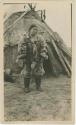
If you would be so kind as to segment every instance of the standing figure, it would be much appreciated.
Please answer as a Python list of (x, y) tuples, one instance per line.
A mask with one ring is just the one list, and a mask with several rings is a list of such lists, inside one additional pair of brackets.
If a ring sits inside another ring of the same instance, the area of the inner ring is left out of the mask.
[(20, 57), (18, 58), (22, 58), (24, 61), (24, 67), (26, 67), (22, 70), (25, 70), (24, 83), (25, 88), (25, 92), (30, 92), (29, 86), (30, 84), (30, 80), (32, 76), (34, 77), (36, 84), (36, 89), (39, 91), (43, 90), (41, 88), (41, 79), (43, 75), (45, 72), (43, 67), (43, 63), (45, 59), (48, 59), (46, 45), (42, 37), (43, 36), (38, 35), (38, 29), (36, 25), (31, 25), (31, 27), (29, 29), (29, 38), (24, 38), (24, 40), (22, 44), (22, 48), (21, 51), (23, 52), (20, 52)]

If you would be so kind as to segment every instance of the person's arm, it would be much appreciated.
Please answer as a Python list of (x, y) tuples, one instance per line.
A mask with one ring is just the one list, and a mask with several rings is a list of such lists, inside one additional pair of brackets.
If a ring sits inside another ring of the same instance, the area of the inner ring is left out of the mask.
[(40, 38), (41, 44), (41, 53), (40, 54), (43, 59), (47, 60), (48, 58), (47, 49), (46, 44), (43, 38)]
[(17, 64), (20, 58), (21, 59), (23, 60), (26, 59), (26, 55), (27, 51), (26, 53), (27, 49), (27, 45), (26, 42), (28, 42), (23, 40), (23, 42), (20, 42), (18, 45), (18, 53), (16, 61)]

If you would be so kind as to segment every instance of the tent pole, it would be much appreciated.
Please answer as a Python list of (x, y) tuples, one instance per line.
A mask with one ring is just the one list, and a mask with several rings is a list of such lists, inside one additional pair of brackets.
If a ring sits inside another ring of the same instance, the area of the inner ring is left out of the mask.
[(66, 65), (65, 64), (63, 59), (58, 50), (56, 45), (54, 41), (52, 41), (52, 44), (54, 48), (59, 59), (59, 60), (64, 68), (68, 76), (70, 75), (69, 70), (68, 70)]
[(64, 61), (68, 68), (71, 74), (71, 68), (69, 63), (66, 58), (67, 57), (64, 57), (63, 53), (61, 51), (60, 49), (60, 54), (61, 54)]

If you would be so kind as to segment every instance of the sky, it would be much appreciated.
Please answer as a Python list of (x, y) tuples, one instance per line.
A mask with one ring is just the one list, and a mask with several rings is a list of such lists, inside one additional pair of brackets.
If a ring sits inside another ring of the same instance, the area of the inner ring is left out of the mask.
[[(65, 43), (68, 47), (71, 47), (71, 4), (66, 2), (57, 2), (53, 1), (55, 2), (50, 1), (50, 2), (48, 1), (47, 3), (46, 1), (44, 2), (40, 1), (42, 2), (35, 2), (36, 4), (36, 10), (41, 10), (45, 9), (46, 11), (46, 20), (45, 20), (49, 27), (52, 28), (53, 31), (58, 32), (60, 36), (61, 36)], [(4, 7), (4, 12), (5, 10), (4, 14), (7, 16), (5, 17), (9, 17), (12, 13), (19, 11), (23, 11), (24, 9), (24, 4), (5, 4)], [(27, 10), (29, 9), (28, 6), (26, 6)]]

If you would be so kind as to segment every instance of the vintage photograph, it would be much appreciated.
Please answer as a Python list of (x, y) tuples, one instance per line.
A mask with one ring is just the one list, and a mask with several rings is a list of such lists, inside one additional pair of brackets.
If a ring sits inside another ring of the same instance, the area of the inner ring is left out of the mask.
[(41, 2), (36, 1), (38, 2), (10, 3), (3, 3), (4, 15), (3, 20), (4, 18), (3, 28), (4, 46), (3, 50), (4, 54), (4, 121), (8, 122), (13, 121), (66, 121), (72, 121), (72, 84), (71, 80), (72, 72), (72, 4), (71, 2), (59, 1), (58, 2), (54, 1), (39, 1)]

